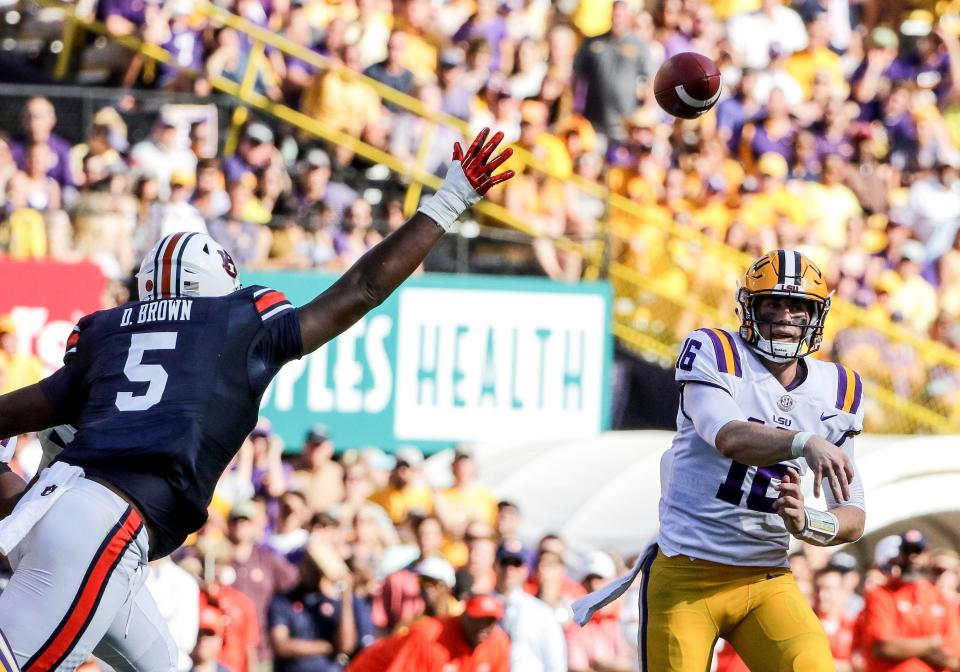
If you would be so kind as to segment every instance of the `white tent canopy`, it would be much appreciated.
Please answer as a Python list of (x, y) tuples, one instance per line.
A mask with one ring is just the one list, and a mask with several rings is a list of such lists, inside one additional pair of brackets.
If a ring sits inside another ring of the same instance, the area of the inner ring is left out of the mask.
[[(609, 432), (591, 440), (510, 445), (480, 445), (474, 447), (481, 481), (494, 490), (498, 497), (516, 502), (524, 515), (523, 537), (531, 541), (548, 532), (558, 533), (575, 552), (607, 547), (626, 555), (638, 552), (656, 534), (660, 479), (660, 456), (669, 448), (674, 432), (660, 431)], [(867, 540), (850, 549), (864, 557), (872, 545), (870, 539), (915, 526), (925, 531), (933, 545), (960, 548), (960, 444), (956, 436), (863, 436), (856, 439), (856, 459), (864, 484), (867, 502)], [(434, 483), (449, 479), (450, 450), (428, 460), (428, 473)], [(803, 480), (809, 497), (813, 483), (809, 476)]]

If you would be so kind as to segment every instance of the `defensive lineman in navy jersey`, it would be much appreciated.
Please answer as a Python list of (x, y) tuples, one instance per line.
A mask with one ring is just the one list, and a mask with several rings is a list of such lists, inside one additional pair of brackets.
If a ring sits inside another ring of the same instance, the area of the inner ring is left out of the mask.
[(513, 177), (513, 170), (493, 174), (512, 152), (508, 149), (493, 157), (503, 135), (483, 129), (465, 153), (457, 142), (453, 161), (442, 187), (407, 223), (366, 254), (331, 287), (305, 306), (294, 308), (281, 293), (262, 287), (240, 288), (237, 270), (225, 250), (205, 234), (177, 233), (166, 237), (146, 256), (138, 274), (140, 301), (83, 317), (69, 338), (63, 368), (37, 384), (0, 397), (0, 438), (68, 423), (76, 428), (75, 437), (24, 493), (12, 514), (0, 523), (0, 552), (9, 558), (15, 574), (0, 598), (0, 626), (23, 670), (73, 670), (93, 652), (118, 670), (172, 671), (176, 658), (172, 641), (143, 583), (148, 560), (167, 555), (206, 520), (206, 510), (219, 477), (255, 423), (262, 393), (283, 364), (321, 347), (385, 299), (416, 268), (443, 233), (492, 186)]

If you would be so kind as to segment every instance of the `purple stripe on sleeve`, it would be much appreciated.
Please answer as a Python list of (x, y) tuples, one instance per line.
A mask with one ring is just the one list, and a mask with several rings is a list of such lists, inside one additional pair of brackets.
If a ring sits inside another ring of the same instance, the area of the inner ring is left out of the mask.
[(725, 373), (729, 373), (727, 366), (722, 344), (719, 337), (711, 330), (705, 328), (699, 330), (708, 335), (713, 344), (717, 362), (718, 370)]
[(838, 390), (836, 404), (836, 408), (843, 410), (844, 408), (844, 403), (847, 390), (847, 377), (845, 368), (839, 364), (835, 364), (838, 372)]
[(862, 397), (862, 382), (860, 376), (854, 371), (855, 385), (854, 397), (850, 413), (857, 413)]
[(722, 329), (721, 331), (727, 339), (732, 352), (734, 362), (735, 374), (738, 378), (742, 376), (742, 369), (741, 360), (736, 343), (736, 338), (730, 333)]

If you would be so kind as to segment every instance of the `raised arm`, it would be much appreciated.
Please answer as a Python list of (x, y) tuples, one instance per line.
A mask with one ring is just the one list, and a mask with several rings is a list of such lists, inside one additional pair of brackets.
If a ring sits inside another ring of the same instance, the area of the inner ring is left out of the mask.
[(509, 148), (491, 158), (503, 137), (499, 131), (488, 140), (489, 129), (483, 129), (465, 153), (458, 142), (454, 145), (453, 161), (439, 191), (425, 203), (411, 219), (365, 254), (327, 290), (299, 309), (300, 328), (304, 354), (312, 352), (347, 329), (373, 308), (381, 303), (417, 268), (434, 245), (466, 209), (480, 200), (492, 186), (509, 179), (515, 174), (511, 169), (495, 175), (494, 171), (513, 153)]

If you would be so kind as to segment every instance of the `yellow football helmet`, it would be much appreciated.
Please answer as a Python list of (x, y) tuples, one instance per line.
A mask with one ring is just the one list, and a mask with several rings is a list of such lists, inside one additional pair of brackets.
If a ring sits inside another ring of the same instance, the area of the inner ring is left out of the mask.
[[(831, 294), (820, 270), (809, 258), (797, 251), (778, 249), (770, 252), (756, 260), (746, 272), (742, 284), (737, 290), (738, 314), (741, 324), (739, 333), (752, 349), (769, 360), (781, 363), (806, 356), (818, 350), (822, 342), (825, 320), (831, 305)], [(768, 296), (775, 296), (802, 299), (811, 302), (811, 318), (809, 324), (801, 325), (805, 331), (799, 341), (777, 341), (764, 338), (757, 327), (755, 304), (757, 300)]]

